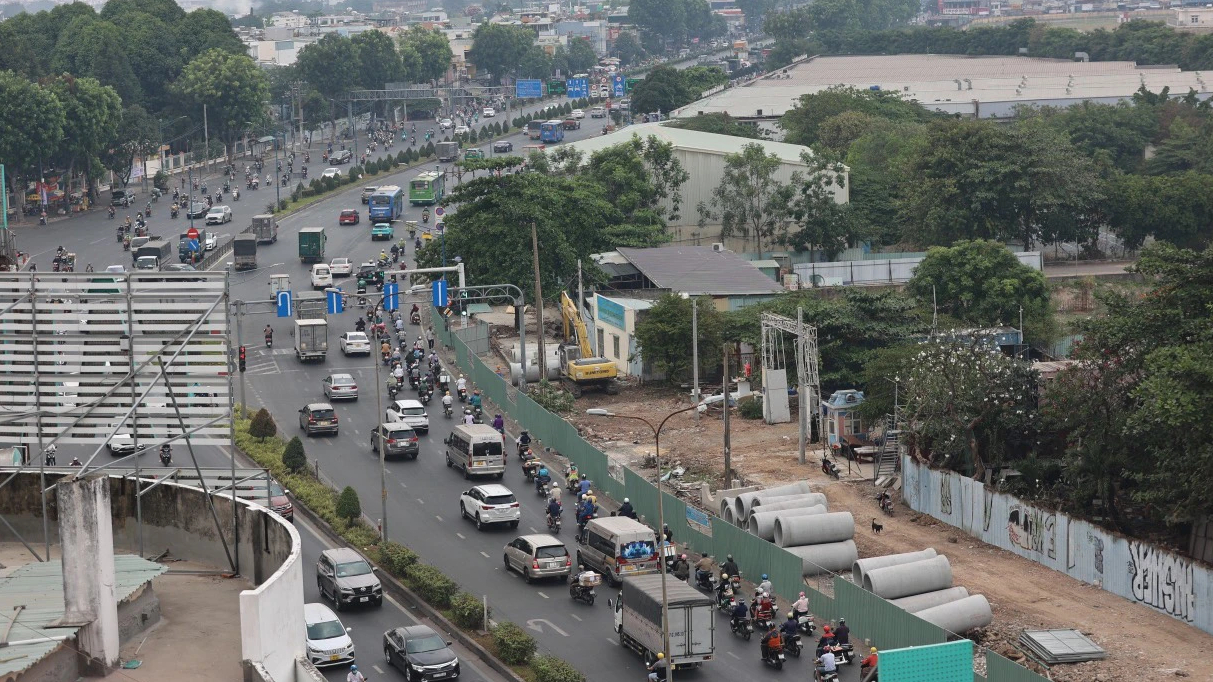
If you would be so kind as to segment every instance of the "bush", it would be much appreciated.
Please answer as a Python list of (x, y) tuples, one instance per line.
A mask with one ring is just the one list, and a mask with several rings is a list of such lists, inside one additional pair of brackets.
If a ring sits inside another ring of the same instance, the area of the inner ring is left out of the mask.
[(350, 182), (354, 181), (362, 174), (362, 170), (361, 166), (351, 166), (348, 171), (347, 176)]
[(435, 567), (425, 564), (416, 564), (409, 570), (408, 579), (410, 585), (424, 599), (433, 606), (440, 608), (448, 608), (454, 595), (459, 591), (458, 585)]
[(573, 409), (575, 400), (572, 394), (562, 389), (559, 385), (553, 384), (546, 379), (542, 379), (537, 385), (532, 386), (530, 396), (535, 402), (548, 411), (557, 414), (564, 414), (569, 412)]
[(305, 470), (307, 466), (307, 462), (304, 449), (302, 442), (298, 436), (294, 436), (286, 445), (282, 453), (282, 462), (284, 467), (292, 473), (299, 473)]
[(153, 185), (163, 192), (169, 191), (169, 176), (164, 170), (158, 170), (153, 178)]
[(746, 419), (763, 419), (763, 404), (761, 399), (755, 396), (748, 396), (738, 402), (738, 412), (740, 416)]
[(467, 592), (459, 592), (451, 601), (452, 616), (457, 625), (466, 630), (481, 630), (485, 627), (486, 617), (484, 605), (481, 599)]
[(318, 177), (313, 177), (309, 184), (309, 188), (315, 193), (323, 190), (323, 185), (322, 180)]
[(407, 163), (408, 159), (407, 152), (406, 150), (401, 150), (396, 156), (396, 163), (401, 164)]
[(278, 211), (285, 211), (289, 203), (288, 199), (281, 199), (278, 203)]
[(356, 491), (351, 486), (346, 486), (341, 492), (338, 498), (335, 511), (338, 518), (342, 519), (351, 524), (361, 517), (362, 512), (359, 499)]
[(528, 663), (534, 655), (536, 648), (536, 641), (517, 625), (510, 622), (504, 622), (496, 625), (492, 631), (492, 636), (499, 658), (506, 663), (512, 665), (522, 665)]
[(567, 662), (557, 657), (549, 655), (542, 655), (533, 659), (531, 666), (535, 674), (535, 682), (585, 682), (585, 676)]
[(272, 416), (265, 408), (261, 408), (254, 416), (249, 427), (249, 435), (258, 439), (263, 442), (268, 438), (273, 437), (277, 432), (277, 428)]
[(389, 540), (380, 546), (380, 559), (390, 573), (400, 578), (404, 578), (409, 575), (410, 570), (418, 563), (418, 555), (403, 545)]

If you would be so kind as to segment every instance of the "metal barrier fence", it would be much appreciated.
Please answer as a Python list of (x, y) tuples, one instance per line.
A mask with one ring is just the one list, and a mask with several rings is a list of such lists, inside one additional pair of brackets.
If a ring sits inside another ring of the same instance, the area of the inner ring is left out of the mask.
[[(732, 553), (743, 575), (753, 576), (768, 573), (777, 595), (790, 602), (803, 590), (809, 598), (811, 610), (821, 621), (832, 621), (845, 616), (854, 633), (884, 650), (948, 642), (948, 633), (837, 575), (833, 580), (833, 598), (806, 585), (802, 575), (802, 561), (799, 557), (712, 515), (707, 534), (692, 527), (687, 520), (687, 503), (663, 491), (664, 523), (669, 526), (675, 540), (698, 553), (720, 558)], [(454, 349), (458, 367), (474, 382), (476, 389), (517, 422), (524, 425), (542, 447), (551, 448), (575, 464), (593, 483), (594, 488), (619, 501), (625, 497), (650, 526), (659, 531), (657, 511), (657, 487), (633, 470), (622, 467), (622, 476), (612, 474), (609, 457), (580, 437), (574, 425), (544, 409), (528, 397), (511, 389), (507, 381), (472, 353), (460, 337), (461, 330), (447, 328), (447, 319), (434, 311), (432, 321), (437, 341)], [(986, 652), (987, 678), (974, 673), (974, 682), (1047, 682), (1044, 678), (992, 652)]]

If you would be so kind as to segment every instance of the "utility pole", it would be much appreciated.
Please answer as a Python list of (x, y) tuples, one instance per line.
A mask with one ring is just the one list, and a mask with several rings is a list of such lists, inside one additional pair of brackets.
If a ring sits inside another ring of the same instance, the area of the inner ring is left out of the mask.
[[(806, 464), (807, 422), (809, 395), (808, 383), (803, 371), (799, 371), (798, 400), (798, 425), (799, 437), (798, 446), (799, 464)], [(801, 357), (806, 351), (804, 340), (803, 307), (798, 306), (797, 313), (797, 331), (796, 352)], [(802, 370), (805, 365), (798, 357), (797, 367)]]
[(723, 360), (723, 375), (724, 379), (723, 394), (723, 428), (725, 489), (731, 487), (732, 481), (731, 458), (731, 438), (729, 412), (729, 349), (727, 343), (724, 347)]
[[(692, 298), (692, 315), (693, 355), (693, 391), (692, 393), (693, 403), (697, 406), (699, 402), (699, 369), (698, 342), (699, 340), (697, 326), (697, 299)], [(700, 421), (699, 409), (694, 409), (694, 418), (697, 425)]]
[[(535, 295), (537, 306), (537, 331), (539, 380), (543, 381), (546, 377), (546, 361), (544, 343), (544, 323), (543, 316), (544, 308), (541, 285), (536, 223), (531, 222), (531, 230), (533, 253), (533, 260)], [(526, 369), (525, 365), (522, 369), (525, 378)]]
[(204, 158), (207, 166), (209, 167), (210, 161), (209, 134), (209, 129), (207, 115), (207, 105), (203, 104), (204, 120), (204, 139), (205, 151)]
[[(244, 313), (244, 300), (236, 300), (236, 339), (238, 348), (243, 345), (242, 324)], [(244, 370), (239, 372), (240, 376), (239, 393), (240, 403), (243, 410), (248, 411), (248, 407), (245, 390), (246, 384)]]

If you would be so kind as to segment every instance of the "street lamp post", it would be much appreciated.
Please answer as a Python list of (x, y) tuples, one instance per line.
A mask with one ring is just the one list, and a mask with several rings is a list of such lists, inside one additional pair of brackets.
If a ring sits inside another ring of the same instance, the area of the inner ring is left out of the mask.
[(664, 520), (663, 499), (660, 487), (661, 472), (660, 433), (665, 424), (674, 416), (698, 408), (698, 404), (670, 413), (656, 426), (646, 418), (637, 416), (617, 414), (602, 408), (586, 409), (586, 415), (594, 416), (629, 419), (643, 422), (653, 431), (655, 443), (656, 474), (654, 482), (657, 492), (658, 532), (663, 540), (659, 545), (659, 568), (661, 577), (662, 599), (662, 632), (667, 674), (666, 682), (673, 682), (674, 667), (670, 650), (666, 560), (661, 549), (664, 545)]

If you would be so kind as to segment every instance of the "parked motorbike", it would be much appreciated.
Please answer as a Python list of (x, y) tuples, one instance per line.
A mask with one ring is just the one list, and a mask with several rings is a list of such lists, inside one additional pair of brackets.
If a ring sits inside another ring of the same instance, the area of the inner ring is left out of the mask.
[(893, 514), (893, 504), (891, 496), (887, 490), (881, 492), (876, 498), (878, 505), (883, 512), (890, 516)]
[(827, 458), (823, 457), (821, 461), (822, 463), (821, 468), (822, 472), (828, 476), (831, 476), (837, 480), (840, 480), (840, 472), (835, 463)]

